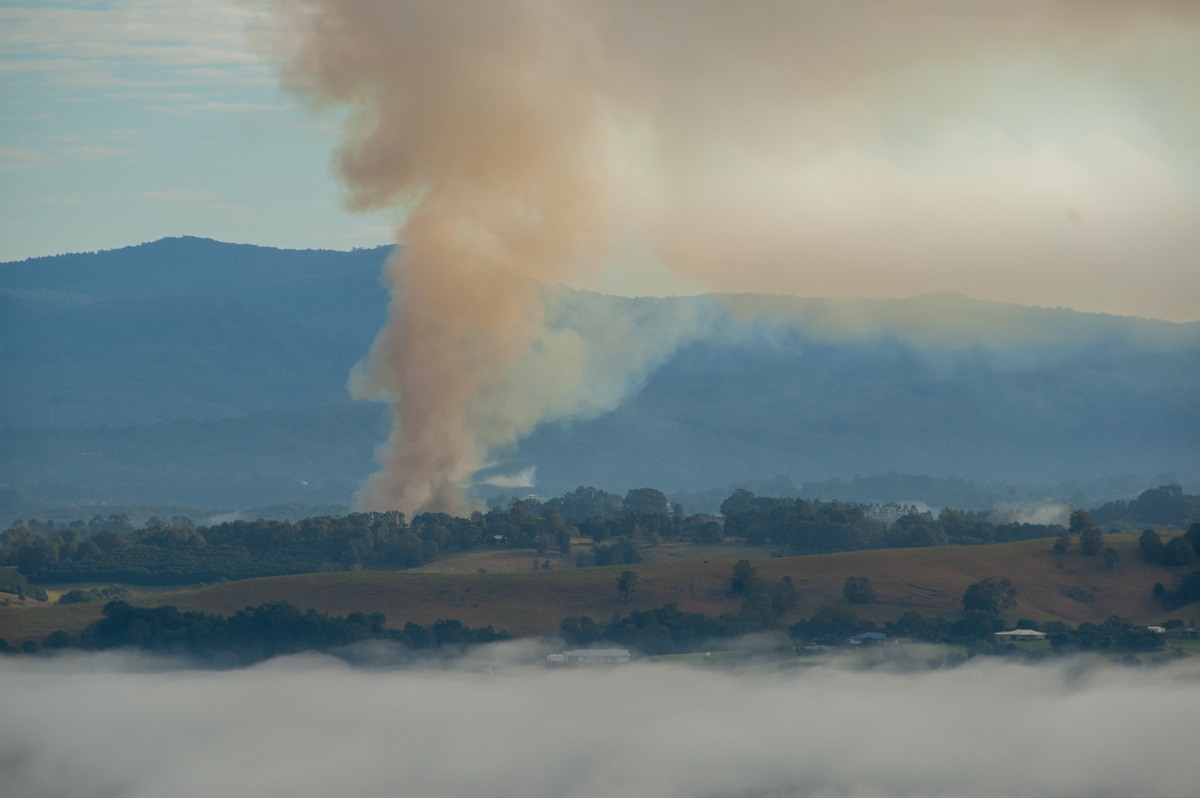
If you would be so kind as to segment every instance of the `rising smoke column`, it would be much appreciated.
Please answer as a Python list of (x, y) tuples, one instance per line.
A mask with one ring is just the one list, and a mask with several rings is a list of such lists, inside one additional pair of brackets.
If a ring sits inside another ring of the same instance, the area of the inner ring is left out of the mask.
[[(620, 389), (598, 402), (591, 394), (609, 382), (628, 387), (686, 332), (657, 337), (657, 349), (621, 360), (610, 353), (650, 338), (641, 330), (599, 340), (546, 324), (542, 283), (589, 284), (609, 264), (613, 240), (634, 239), (651, 260), (711, 288), (844, 296), (906, 296), (929, 290), (957, 290), (985, 299), (1106, 309), (1133, 296), (1195, 296), (1200, 132), (1194, 77), (1200, 64), (1200, 5), (1190, 0), (1012, 0), (913, 0), (909, 2), (536, 0), (276, 0), (277, 18), (293, 33), (284, 80), (317, 103), (345, 107), (349, 117), (335, 163), (351, 209), (402, 208), (398, 253), (386, 269), (393, 296), (388, 323), (351, 382), (357, 397), (388, 400), (395, 409), (394, 429), (360, 501), (365, 507), (462, 511), (465, 488), (491, 452), (517, 441), (542, 421), (595, 415), (619, 399)], [(1154, 284), (1137, 277), (1132, 262), (1157, 263), (1168, 281)]]
[(462, 511), (465, 489), (490, 450), (529, 432), (541, 411), (517, 406), (542, 402), (538, 395), (512, 396), (513, 365), (529, 354), (541, 327), (541, 283), (556, 282), (596, 267), (605, 247), (610, 189), (604, 157), (606, 128), (603, 95), (576, 89), (590, 84), (592, 42), (552, 3), (339, 2), (316, 0), (284, 5), (301, 32), (292, 79), (320, 100), (349, 107), (346, 139), (335, 161), (348, 189), (347, 205), (356, 210), (403, 205), (408, 209), (387, 274), (393, 297), (387, 324), (353, 378), (351, 387), (360, 398), (388, 400), (395, 409), (394, 428), (381, 457), (383, 470), (370, 481), (359, 501), (366, 507)]

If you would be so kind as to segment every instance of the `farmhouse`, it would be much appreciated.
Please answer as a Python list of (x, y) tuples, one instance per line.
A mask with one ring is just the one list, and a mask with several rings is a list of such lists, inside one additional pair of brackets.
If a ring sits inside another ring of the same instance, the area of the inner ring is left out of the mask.
[(879, 632), (873, 632), (869, 631), (852, 636), (847, 638), (846, 642), (851, 645), (859, 645), (883, 642), (887, 640), (887, 635)]
[(546, 662), (552, 664), (572, 664), (576, 665), (597, 664), (617, 664), (630, 662), (631, 654), (627, 649), (605, 648), (597, 649), (581, 649), (569, 650), (559, 654), (547, 655)]
[(1046, 638), (1046, 633), (1028, 629), (1013, 629), (1015, 630), (1003, 631), (994, 633), (995, 638), (999, 641), (1004, 642), (1031, 641), (1042, 640)]

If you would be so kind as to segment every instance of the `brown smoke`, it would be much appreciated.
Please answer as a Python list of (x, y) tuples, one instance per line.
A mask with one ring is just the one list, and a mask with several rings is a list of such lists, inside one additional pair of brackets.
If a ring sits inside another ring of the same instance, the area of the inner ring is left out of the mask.
[[(598, 412), (620, 398), (593, 399), (602, 372), (626, 388), (639, 370), (662, 359), (679, 330), (625, 360), (602, 347), (636, 347), (640, 334), (589, 336), (544, 323), (543, 283), (596, 284), (625, 240), (651, 261), (712, 289), (842, 296), (907, 296), (929, 290), (959, 290), (981, 298), (1169, 316), (1195, 313), (1200, 125), (1195, 85), (1200, 4), (1190, 1), (911, 0), (907, 2), (542, 0), (276, 0), (277, 18), (290, 33), (285, 82), (317, 103), (347, 108), (346, 134), (335, 159), (352, 209), (401, 208), (400, 253), (387, 266), (394, 297), (388, 322), (353, 382), (358, 396), (389, 400), (397, 410), (393, 432), (361, 501), (368, 508), (463, 510), (465, 490), (490, 453), (516, 442), (542, 420)], [(1149, 261), (1172, 287), (1148, 290), (1131, 267)]]

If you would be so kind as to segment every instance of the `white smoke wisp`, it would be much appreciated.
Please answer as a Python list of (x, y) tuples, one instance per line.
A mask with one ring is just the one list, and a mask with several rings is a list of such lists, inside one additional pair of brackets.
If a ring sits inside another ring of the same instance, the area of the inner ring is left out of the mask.
[(787, 673), (724, 673), (662, 664), (556, 671), (516, 667), (488, 672), (357, 670), (325, 657), (290, 657), (242, 671), (136, 670), (108, 654), (55, 661), (0, 659), (0, 763), (6, 798), (32, 798), (50, 795), (198, 798), (214, 795), (363, 796), (430, 796), (687, 798), (729, 796), (904, 796), (974, 798), (1112, 796), (1176, 798), (1195, 792), (1193, 751), (1200, 711), (1200, 673), (1189, 663), (1152, 669), (1059, 665), (1037, 667), (974, 663), (953, 670), (906, 674), (841, 671), (819, 668)]
[(1046, 501), (1024, 503), (1000, 502), (995, 505), (988, 516), (992, 524), (1012, 523), (1066, 526), (1073, 508), (1071, 504)]
[[(542, 284), (599, 285), (613, 266), (630, 285), (650, 266), (680, 274), (680, 283), (718, 291), (796, 293), (808, 296), (904, 297), (931, 291), (956, 291), (982, 299), (1193, 320), (1200, 279), (1193, 260), (1200, 243), (1200, 99), (1192, 78), (1200, 67), (1200, 5), (1188, 0), (1128, 3), (1069, 0), (935, 0), (877, 3), (578, 0), (502, 0), (468, 5), (427, 0), (273, 0), (273, 24), (283, 31), (284, 82), (316, 104), (345, 108), (347, 121), (335, 162), (351, 209), (397, 208), (399, 251), (387, 266), (394, 298), (387, 325), (352, 380), (356, 395), (393, 403), (394, 429), (360, 502), (367, 508), (460, 511), (473, 474), (491, 456), (547, 420), (585, 418), (612, 405), (612, 389), (593, 399), (597, 384), (634, 388), (662, 355), (624, 360), (615, 355), (648, 335), (588, 337), (548, 324)], [(611, 366), (603, 375), (581, 373), (582, 362)]]
[(536, 466), (530, 466), (515, 473), (509, 474), (497, 474), (488, 476), (481, 480), (482, 484), (504, 488), (533, 488), (536, 484)]

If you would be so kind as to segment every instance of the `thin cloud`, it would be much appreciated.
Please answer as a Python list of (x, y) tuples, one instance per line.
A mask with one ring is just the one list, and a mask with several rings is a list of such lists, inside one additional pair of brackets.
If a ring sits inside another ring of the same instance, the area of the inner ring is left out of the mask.
[(44, 194), (33, 196), (30, 200), (31, 204), (44, 205), (77, 205), (87, 203), (104, 197), (101, 196), (89, 196), (81, 194), (63, 194), (49, 195)]
[(266, 83), (270, 79), (261, 58), (247, 49), (244, 30), (250, 16), (234, 4), (213, 0), (184, 4), (151, 0), (120, 0), (102, 7), (12, 7), (0, 9), (0, 23), (6, 31), (0, 43), (0, 73), (58, 74), (51, 85), (83, 87), (140, 87), (194, 84), (230, 86)]
[(92, 162), (134, 156), (138, 154), (136, 150), (128, 148), (91, 144), (65, 147), (60, 150), (65, 155), (80, 160)]
[(250, 113), (277, 112), (287, 110), (287, 106), (276, 104), (245, 102), (207, 102), (192, 106), (184, 106), (203, 111), (213, 111), (223, 113)]
[(84, 71), (98, 67), (101, 62), (94, 60), (87, 60), (71, 58), (52, 58), (46, 59), (25, 58), (21, 59), (0, 61), (0, 73), (23, 73), (69, 71)]
[(168, 88), (177, 85), (171, 81), (158, 77), (132, 77), (121, 75), (109, 70), (98, 69), (93, 71), (79, 71), (62, 73), (54, 75), (48, 82), (56, 86), (74, 88)]
[(107, 99), (126, 100), (149, 100), (162, 103), (169, 102), (192, 102), (200, 100), (200, 95), (193, 93), (158, 91), (129, 91), (127, 92), (109, 92), (104, 95)]
[(167, 189), (140, 191), (136, 195), (138, 199), (157, 201), (191, 203), (206, 202), (217, 199), (221, 196), (215, 192), (207, 191), (199, 191), (177, 188), (169, 188)]
[(56, 159), (51, 155), (40, 150), (23, 148), (0, 147), (0, 170), (25, 170), (48, 165), (54, 163)]

